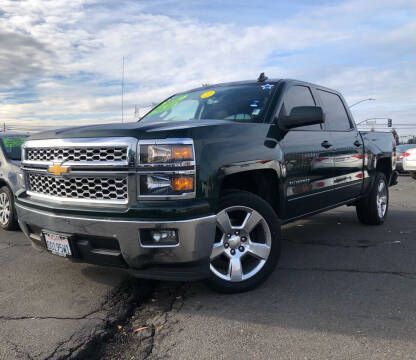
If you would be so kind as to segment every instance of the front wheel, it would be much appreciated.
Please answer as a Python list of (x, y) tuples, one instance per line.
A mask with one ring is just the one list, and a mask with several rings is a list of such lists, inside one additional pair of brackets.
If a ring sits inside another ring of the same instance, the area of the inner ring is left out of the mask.
[(14, 230), (17, 226), (17, 220), (15, 215), (13, 194), (9, 188), (5, 186), (0, 188), (0, 228), (7, 230)]
[(389, 198), (389, 194), (387, 182), (386, 178), (384, 174), (380, 172), (376, 172), (373, 187), (368, 195), (364, 198), (359, 201), (356, 207), (357, 216), (362, 223), (370, 225), (379, 225), (384, 223), (388, 210)]
[(277, 264), (280, 254), (280, 221), (271, 206), (261, 198), (251, 193), (239, 191), (230, 193), (222, 198), (216, 218), (217, 224), (216, 235), (210, 259), (210, 277), (207, 283), (217, 291), (228, 293), (236, 293), (250, 290), (262, 283), (274, 269)]

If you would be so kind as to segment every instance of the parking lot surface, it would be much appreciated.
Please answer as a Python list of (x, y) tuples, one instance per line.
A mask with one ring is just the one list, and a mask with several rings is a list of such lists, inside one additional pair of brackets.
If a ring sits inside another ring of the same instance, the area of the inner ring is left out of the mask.
[[(213, 359), (270, 358), (293, 359), (415, 359), (416, 349), (416, 181), (408, 177), (401, 177), (397, 186), (390, 188), (390, 208), (387, 220), (383, 226), (364, 226), (357, 221), (354, 207), (343, 207), (283, 227), (283, 253), (279, 267), (261, 287), (245, 294), (223, 295), (212, 292), (203, 283), (181, 284), (157, 283), (152, 295), (142, 304), (128, 311), (133, 298), (146, 294), (147, 288), (135, 282), (136, 292), (132, 295), (126, 274), (120, 271), (73, 263), (32, 249), (20, 232), (0, 232), (0, 359), (19, 358), (64, 358), (82, 356), (80, 352), (88, 343), (96, 350), (95, 357), (107, 359)], [(105, 341), (98, 341), (100, 332), (105, 333)], [(129, 314), (129, 321), (124, 321), (125, 314)]]
[(7, 232), (0, 231), (0, 359), (58, 358), (74, 352), (101, 328), (110, 310), (108, 306), (112, 302), (111, 293), (119, 286), (126, 276), (123, 272), (73, 263), (46, 253), (40, 253), (32, 248), (21, 232)]

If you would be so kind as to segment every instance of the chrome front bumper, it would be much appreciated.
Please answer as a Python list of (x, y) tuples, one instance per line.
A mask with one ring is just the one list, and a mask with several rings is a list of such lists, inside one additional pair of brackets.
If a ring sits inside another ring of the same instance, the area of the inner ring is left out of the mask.
[[(177, 280), (191, 280), (206, 277), (209, 273), (209, 258), (215, 236), (215, 215), (211, 215), (194, 219), (167, 222), (153, 221), (128, 220), (93, 217), (58, 215), (51, 212), (35, 209), (16, 203), (16, 207), (21, 227), (26, 236), (38, 247), (43, 247), (42, 230), (46, 230), (73, 235), (76, 246), (80, 248), (78, 259), (82, 261), (103, 265), (122, 266), (129, 268), (132, 273), (138, 277)], [(142, 247), (140, 241), (140, 229), (159, 229), (177, 229), (179, 244), (174, 247)], [(119, 247), (109, 249), (97, 247), (95, 240), (89, 243), (91, 239), (100, 239), (100, 237), (109, 239), (118, 243)], [(195, 268), (198, 274), (188, 264), (197, 264)], [(188, 267), (189, 271), (183, 275), (183, 269)], [(90, 244), (95, 242), (95, 246)]]

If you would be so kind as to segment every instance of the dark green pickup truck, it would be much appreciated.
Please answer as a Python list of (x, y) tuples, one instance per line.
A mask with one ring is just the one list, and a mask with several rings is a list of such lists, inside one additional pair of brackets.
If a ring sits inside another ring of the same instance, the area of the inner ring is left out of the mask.
[(275, 268), (280, 254), (280, 228), (282, 224), (343, 205), (356, 205), (358, 219), (365, 224), (382, 224), (387, 215), (389, 194), (388, 187), (396, 182), (395, 163), (395, 141), (390, 133), (359, 133), (344, 100), (338, 92), (319, 86), (295, 80), (268, 80), (262, 75), (258, 80), (208, 86), (174, 95), (153, 109), (137, 123), (103, 125), (63, 129), (34, 135), (24, 144), (22, 168), (25, 176), (25, 188), (17, 192), (16, 206), (21, 227), (35, 246), (76, 261), (126, 268), (136, 277), (172, 280), (194, 280), (206, 278), (216, 290), (227, 292), (245, 291), (261, 283)]

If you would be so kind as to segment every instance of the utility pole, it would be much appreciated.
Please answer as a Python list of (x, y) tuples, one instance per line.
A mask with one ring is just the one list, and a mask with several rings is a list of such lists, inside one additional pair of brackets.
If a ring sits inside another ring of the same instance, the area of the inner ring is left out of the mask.
[(122, 75), (121, 92), (121, 97), (122, 105), (121, 103), (122, 111), (122, 124), (124, 121), (124, 57), (123, 55), (122, 62)]
[[(392, 120), (391, 118), (383, 117), (376, 117), (372, 118), (369, 118), (361, 121), (355, 124), (358, 125), (359, 125), (370, 120), (388, 120), (388, 124), (386, 125), (392, 124)], [(376, 124), (377, 123), (373, 124), (376, 125)], [(392, 126), (387, 126), (390, 127)]]
[(371, 98), (366, 98), (368, 99), (364, 99), (357, 102), (349, 106), (349, 108), (350, 108), (360, 103), (367, 101), (373, 101), (377, 99)]

